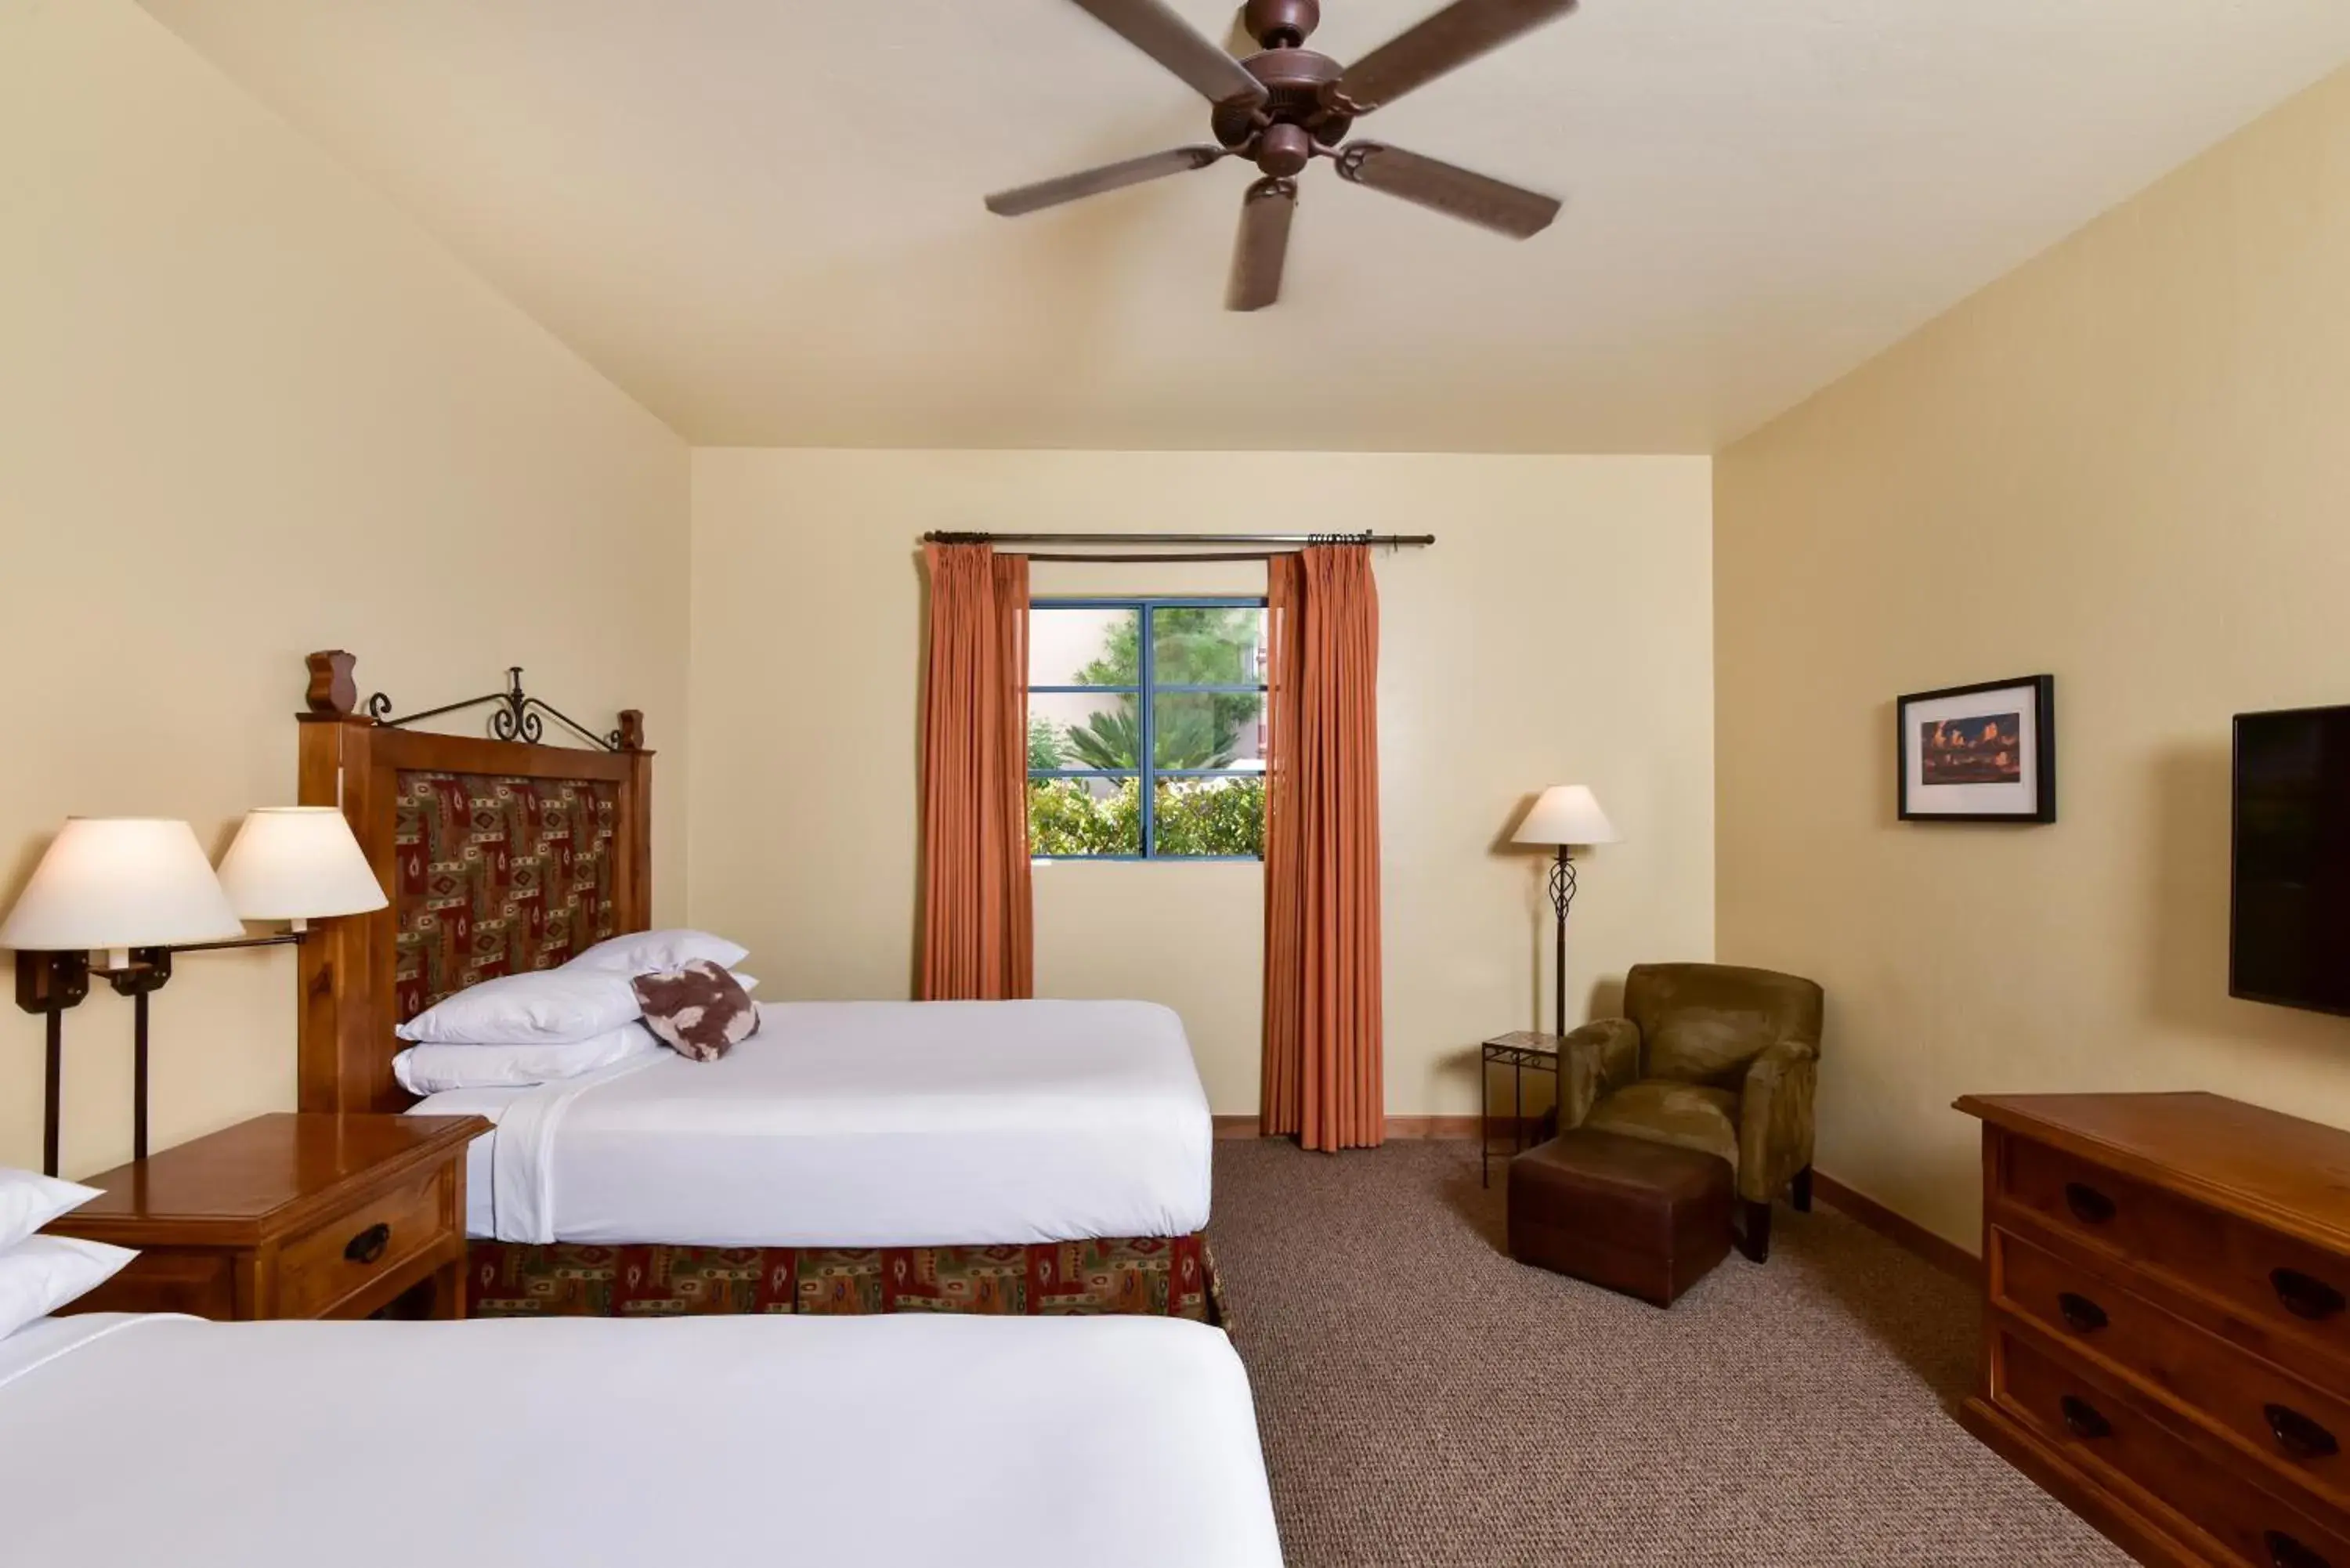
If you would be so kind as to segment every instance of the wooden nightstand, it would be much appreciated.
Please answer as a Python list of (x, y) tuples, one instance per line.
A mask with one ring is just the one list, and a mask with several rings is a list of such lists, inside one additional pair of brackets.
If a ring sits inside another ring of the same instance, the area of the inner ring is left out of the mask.
[(413, 1293), (401, 1307), (425, 1316), (457, 1318), (464, 1315), (466, 1147), (492, 1125), (479, 1117), (416, 1117), (389, 1115), (276, 1114), (256, 1118), (88, 1179), (105, 1194), (50, 1223), (47, 1231), (138, 1249), (139, 1259), (68, 1310), (185, 1313), (219, 1320), (364, 1317)]

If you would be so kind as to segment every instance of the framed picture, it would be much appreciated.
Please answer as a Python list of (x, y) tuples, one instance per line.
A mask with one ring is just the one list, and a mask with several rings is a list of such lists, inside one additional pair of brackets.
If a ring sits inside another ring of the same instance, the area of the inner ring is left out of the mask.
[(2053, 675), (2042, 675), (1901, 696), (1897, 701), (1897, 750), (1898, 760), (1898, 818), (1903, 821), (2054, 823), (2056, 819), (2056, 774)]

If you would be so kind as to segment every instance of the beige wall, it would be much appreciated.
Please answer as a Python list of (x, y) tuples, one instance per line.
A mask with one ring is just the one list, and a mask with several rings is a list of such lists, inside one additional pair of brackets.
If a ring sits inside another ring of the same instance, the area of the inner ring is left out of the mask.
[[(682, 442), (453, 262), (440, 247), (236, 90), (127, 0), (0, 5), (0, 558), (11, 596), (0, 627), (8, 766), (0, 771), (0, 902), (14, 898), (57, 821), (69, 813), (184, 815), (216, 852), (244, 807), (292, 799), (302, 653), (335, 645), (358, 652), (362, 682), (417, 707), (492, 688), (508, 662), (526, 665), (532, 689), (582, 717), (639, 705), (662, 752), (657, 888), (666, 910), (681, 911), (688, 459)], [(155, 1137), (165, 1145), (294, 1099), (292, 962), (281, 951), (188, 958), (156, 1002)], [(102, 989), (68, 1019), (65, 1169), (88, 1172), (128, 1156), (130, 1005)], [(35, 1164), (40, 1149), (40, 1035), (36, 1020), (0, 1008), (0, 1164)]]
[[(702, 450), (694, 454), (692, 917), (748, 944), (770, 996), (903, 997), (909, 991), (916, 902), (916, 744), (923, 596), (914, 539), (927, 528), (1170, 530), (1317, 525), (1439, 534), (1436, 548), (1382, 558), (1382, 733), (1389, 1110), (1462, 1114), (1473, 1108), (1473, 1044), (1487, 1033), (1533, 1024), (1550, 940), (1537, 857), (1495, 851), (1528, 794), (1552, 782), (1590, 782), (1627, 838), (1589, 859), (1570, 958), (1577, 1014), (1595, 982), (1643, 958), (1706, 957), (1712, 935), (1709, 466), (1705, 460), (1162, 453), (874, 452)], [(1159, 999), (1184, 1015), (1218, 1112), (1256, 1110), (1262, 872), (1253, 864), (1040, 866), (1035, 876), (1040, 992)], [(1036, 592), (1263, 590), (1261, 567), (1039, 567)]]
[[(1831, 998), (1821, 1096), (1821, 1168), (1971, 1246), (1977, 1223), (1975, 1125), (1946, 1108), (1960, 1092), (2204, 1087), (2350, 1126), (2350, 1022), (2230, 1001), (2226, 975), (2230, 717), (2242, 709), (2350, 701), (2350, 76), (2336, 76), (1998, 284), (1718, 460), (1716, 555), (1721, 953), (1814, 975)], [(2044, 670), (2058, 676), (2061, 822), (2037, 828), (1896, 825), (1889, 701), (1898, 692)]]

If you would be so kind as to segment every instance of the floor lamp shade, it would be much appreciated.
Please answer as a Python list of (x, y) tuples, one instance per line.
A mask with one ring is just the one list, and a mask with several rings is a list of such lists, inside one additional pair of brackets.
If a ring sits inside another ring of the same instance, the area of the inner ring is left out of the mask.
[(1548, 787), (1523, 819), (1513, 836), (1513, 843), (1553, 846), (1612, 844), (1619, 840), (1617, 833), (1588, 786), (1571, 784)]
[(115, 950), (233, 939), (244, 929), (190, 825), (179, 819), (68, 818), (0, 929), (0, 947), (26, 951)]
[(385, 908), (388, 898), (341, 812), (332, 806), (259, 808), (248, 813), (221, 865), (218, 877), (234, 911), (242, 919), (259, 921), (294, 920), (360, 913)]

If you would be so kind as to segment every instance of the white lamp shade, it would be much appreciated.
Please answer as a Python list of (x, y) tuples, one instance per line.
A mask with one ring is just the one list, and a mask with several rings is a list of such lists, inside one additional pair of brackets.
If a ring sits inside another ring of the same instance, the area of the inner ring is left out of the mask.
[(1553, 846), (1594, 845), (1618, 842), (1618, 836), (1588, 787), (1572, 784), (1554, 786), (1544, 791), (1525, 816), (1513, 836), (1513, 843)]
[(0, 923), (0, 948), (43, 951), (164, 946), (237, 938), (244, 930), (189, 823), (175, 819), (69, 818), (48, 848), (5, 923)]
[(340, 811), (332, 807), (276, 807), (251, 810), (220, 866), (219, 880), (237, 915), (248, 920), (296, 920), (363, 912), (383, 908), (389, 900)]

